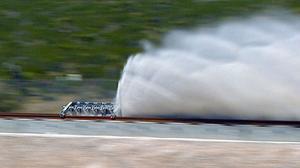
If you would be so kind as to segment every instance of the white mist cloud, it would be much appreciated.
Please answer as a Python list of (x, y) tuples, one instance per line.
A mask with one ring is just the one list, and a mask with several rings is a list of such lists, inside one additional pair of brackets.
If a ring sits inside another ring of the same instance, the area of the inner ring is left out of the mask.
[(158, 48), (148, 47), (146, 51), (130, 57), (125, 67), (119, 86), (116, 101), (119, 110), (121, 109), (123, 116), (137, 116), (176, 117), (224, 118), (261, 119), (300, 120), (300, 18), (292, 15), (284, 19), (268, 16), (256, 16), (244, 20), (225, 22), (211, 28), (201, 28), (190, 31), (173, 31), (166, 35), (162, 41), (162, 46)]

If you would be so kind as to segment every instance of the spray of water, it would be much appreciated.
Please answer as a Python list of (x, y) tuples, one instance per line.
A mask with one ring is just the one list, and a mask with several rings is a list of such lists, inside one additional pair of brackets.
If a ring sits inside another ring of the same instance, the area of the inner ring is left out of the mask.
[(122, 116), (157, 117), (184, 117), (254, 119), (261, 119), (300, 120), (300, 19), (296, 16), (289, 16), (284, 19), (263, 15), (237, 21), (230, 21), (211, 27), (202, 28), (186, 31), (178, 30), (170, 32), (163, 38), (161, 47), (153, 47), (147, 45), (144, 52), (130, 57), (124, 69), (119, 85), (116, 99), (117, 111), (122, 112)]

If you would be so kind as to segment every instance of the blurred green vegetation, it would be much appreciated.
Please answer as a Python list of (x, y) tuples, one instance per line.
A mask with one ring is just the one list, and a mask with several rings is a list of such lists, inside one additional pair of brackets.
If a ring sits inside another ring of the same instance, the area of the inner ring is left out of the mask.
[[(58, 1), (52, 0), (2, 0), (0, 7), (0, 62), (5, 63), (19, 65), (22, 69), (24, 75), (26, 79), (51, 79), (69, 73), (78, 73), (82, 74), (84, 78), (106, 78), (117, 79), (128, 56), (142, 50), (139, 41), (145, 39), (152, 41), (150, 42), (159, 43), (160, 36), (170, 30), (177, 28), (186, 28), (204, 24), (209, 24), (217, 22), (227, 18), (234, 17), (246, 16), (250, 13), (256, 12), (268, 8), (277, 8), (290, 9), (294, 12), (300, 12), (300, 1), (296, 0), (224, 0), (220, 1), (214, 0), (185, 0), (181, 1), (165, 0), (147, 0), (143, 1), (135, 0), (122, 0), (118, 1), (110, 0), (62, 0)], [(10, 78), (8, 71), (0, 64), (0, 78)]]

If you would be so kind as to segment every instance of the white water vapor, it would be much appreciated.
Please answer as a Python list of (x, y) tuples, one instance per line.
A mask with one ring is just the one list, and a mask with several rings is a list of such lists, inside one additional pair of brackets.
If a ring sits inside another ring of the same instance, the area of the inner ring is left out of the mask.
[(225, 22), (211, 27), (200, 28), (188, 31), (178, 30), (170, 32), (163, 38), (161, 47), (152, 47), (148, 45), (144, 52), (130, 57), (124, 69), (120, 80), (116, 99), (117, 111), (122, 112), (122, 116), (154, 117), (217, 118), (250, 119), (295, 120), (300, 120), (300, 20), (298, 16), (291, 15), (284, 18), (273, 17), (268, 15), (261, 15), (242, 20)]

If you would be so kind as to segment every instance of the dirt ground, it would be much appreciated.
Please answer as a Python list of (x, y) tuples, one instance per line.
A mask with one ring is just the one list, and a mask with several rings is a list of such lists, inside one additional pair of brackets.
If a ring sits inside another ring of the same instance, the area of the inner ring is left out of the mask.
[[(22, 102), (22, 106), (18, 109), (13, 111), (13, 112), (28, 113), (52, 113), (56, 114), (60, 112), (63, 106), (74, 100), (78, 100), (78, 95), (67, 95), (69, 96), (64, 96), (56, 97), (56, 99), (54, 100), (48, 101), (50, 100), (43, 100), (39, 98), (29, 98), (24, 102)], [(98, 102), (110, 102), (113, 100), (109, 99), (99, 99)]]
[(254, 167), (267, 168), (281, 167), (296, 168), (300, 168), (300, 145), (278, 144), (230, 143), (171, 141), (147, 140), (113, 140), (97, 138), (55, 138), (33, 137), (0, 137), (0, 168), (32, 168), (41, 167), (45, 168), (58, 167), (69, 167), (76, 168), (80, 167), (87, 168), (120, 167), (128, 168), (133, 167), (147, 168), (150, 167), (184, 167), (191, 168), (195, 167), (210, 168), (215, 168), (219, 167), (226, 168), (233, 168), (237, 167), (250, 168)]
[(50, 101), (44, 100), (42, 100), (38, 98), (32, 98), (28, 99), (24, 102), (22, 102), (22, 105), (20, 109), (14, 111), (14, 112), (29, 113), (59, 113), (62, 108), (62, 106), (67, 104), (69, 102), (74, 100), (75, 98), (75, 96), (62, 96), (54, 100)]

